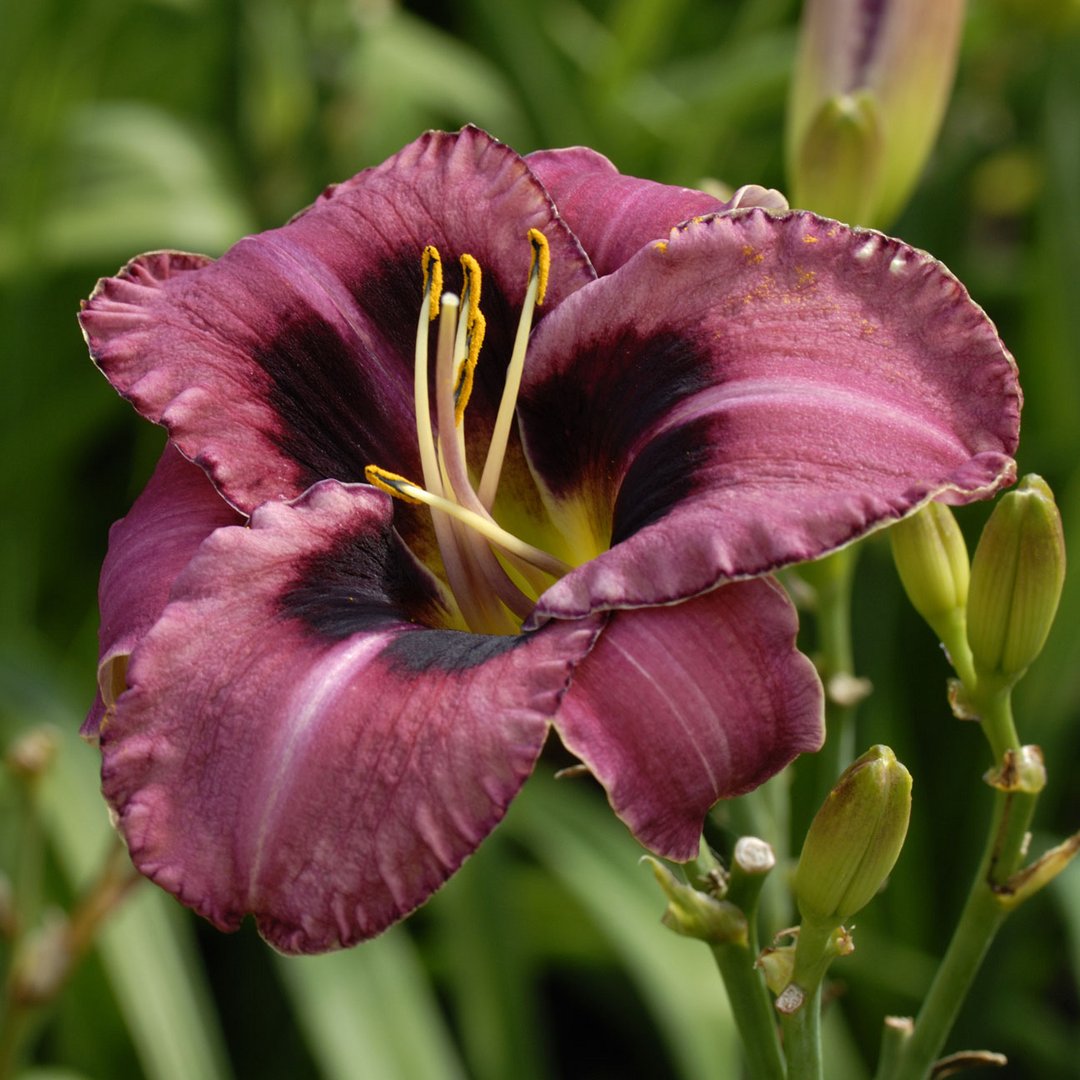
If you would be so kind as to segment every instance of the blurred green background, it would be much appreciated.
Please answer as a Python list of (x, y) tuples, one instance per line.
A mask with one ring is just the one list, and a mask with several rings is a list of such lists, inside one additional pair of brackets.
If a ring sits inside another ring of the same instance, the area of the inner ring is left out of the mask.
[[(84, 887), (109, 846), (108, 820), (97, 793), (96, 754), (73, 734), (94, 692), (97, 575), (110, 523), (123, 514), (148, 475), (163, 440), (116, 397), (89, 362), (74, 318), (80, 298), (135, 253), (164, 247), (219, 253), (243, 233), (280, 224), (327, 186), (381, 160), (425, 129), (475, 122), (521, 151), (585, 142), (608, 154), (623, 171), (689, 185), (711, 178), (784, 187), (781, 131), (799, 5), (791, 0), (465, 0), (452, 5), (362, 0), (5, 0), (0, 5), (0, 506), (0, 745), (38, 724), (53, 724), (61, 749), (31, 814), (18, 784), (0, 779), (0, 868), (18, 883), (38, 859), (42, 889), (18, 900), (46, 921)], [(57, 1002), (33, 1026), (31, 1076), (211, 1080), (219, 1077), (442, 1078), (738, 1077), (730, 1015), (706, 950), (657, 926), (663, 903), (636, 847), (587, 781), (554, 783), (547, 768), (531, 783), (496, 836), (409, 926), (351, 952), (306, 961), (276, 958), (251, 931), (222, 937), (148, 886), (138, 890)], [(970, 10), (955, 95), (930, 169), (894, 233), (944, 259), (991, 315), (1018, 359), (1027, 397), (1020, 465), (1049, 479), (1080, 557), (1080, 6), (1073, 0), (982, 0)], [(876, 687), (860, 714), (859, 747), (887, 741), (916, 777), (913, 830), (888, 890), (859, 917), (856, 954), (835, 967), (837, 995), (827, 1019), (831, 1080), (869, 1076), (884, 1014), (914, 1012), (945, 944), (979, 854), (990, 794), (978, 779), (989, 762), (977, 731), (952, 720), (943, 696), (946, 663), (901, 596), (885, 545), (873, 542), (860, 560), (856, 606), (857, 667)], [(949, 1045), (1005, 1050), (1009, 1077), (1074, 1078), (1080, 1055), (1080, 874), (1076, 867), (1007, 923)], [(1045, 747), (1051, 783), (1040, 805), (1036, 851), (1080, 826), (1080, 575), (1072, 575), (1051, 642), (1017, 695), (1021, 736)], [(965, 511), (964, 527), (976, 532), (986, 508)]]

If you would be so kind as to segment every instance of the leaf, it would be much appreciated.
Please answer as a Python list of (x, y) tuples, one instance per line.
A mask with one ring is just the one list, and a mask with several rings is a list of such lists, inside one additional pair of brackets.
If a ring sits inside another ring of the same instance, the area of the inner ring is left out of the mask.
[(708, 950), (699, 943), (679, 938), (659, 923), (666, 903), (651, 874), (640, 862), (643, 852), (609, 810), (568, 781), (558, 782), (534, 775), (515, 804), (504, 826), (524, 843), (592, 917), (600, 933), (606, 936), (636, 983), (683, 1077), (738, 1076), (740, 1067), (737, 1036), (720, 979)]
[(353, 949), (314, 957), (278, 957), (278, 969), (308, 1041), (308, 1045), (326, 1080), (415, 1080), (461, 1080), (465, 1075), (439, 1012), (416, 951), (406, 931), (398, 926), (380, 937)]
[[(153, 1080), (223, 1080), (230, 1075), (223, 1040), (213, 1012), (210, 991), (194, 960), (194, 944), (189, 926), (173, 899), (146, 885), (137, 890), (104, 925), (96, 944), (146, 1075)], [(42, 711), (33, 720), (50, 722), (58, 731), (60, 752), (41, 789), (43, 819), (61, 865), (77, 889), (83, 888), (96, 872), (100, 860), (115, 841), (98, 789), (96, 753), (76, 736), (79, 719), (73, 711), (56, 701), (40, 703)]]

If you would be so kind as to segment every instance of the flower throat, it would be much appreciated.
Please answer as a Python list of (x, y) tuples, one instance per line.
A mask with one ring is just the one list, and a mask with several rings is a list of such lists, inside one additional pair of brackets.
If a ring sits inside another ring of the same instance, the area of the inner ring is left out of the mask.
[[(480, 307), (481, 269), (471, 254), (462, 255), (463, 286), (461, 298), (443, 290), (442, 264), (437, 248), (427, 245), (422, 254), (423, 298), (417, 328), (414, 369), (414, 402), (423, 486), (372, 464), (364, 469), (367, 481), (405, 502), (426, 504), (430, 509), (435, 534), (459, 623), (475, 633), (515, 634), (535, 603), (533, 598), (572, 568), (559, 559), (523, 541), (498, 525), (491, 516), (514, 416), (535, 308), (543, 303), (551, 260), (546, 237), (534, 228), (527, 234), (532, 250), (528, 283), (500, 402), (479, 483), (474, 487), (468, 471), (465, 448), (464, 419), (486, 326)], [(429, 323), (437, 321), (434, 427), (429, 390)]]

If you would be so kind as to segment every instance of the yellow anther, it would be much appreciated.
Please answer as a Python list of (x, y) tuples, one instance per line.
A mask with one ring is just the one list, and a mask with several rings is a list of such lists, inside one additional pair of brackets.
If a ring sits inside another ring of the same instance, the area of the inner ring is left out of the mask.
[(421, 505), (424, 501), (406, 492), (403, 488), (417, 489), (417, 485), (402, 476), (370, 464), (365, 467), (365, 478), (367, 482), (396, 498), (399, 498), (406, 502)]
[(443, 281), (441, 259), (437, 250), (434, 246), (428, 245), (423, 250), (421, 262), (424, 295), (429, 297), (429, 321), (434, 321), (439, 315)]
[(460, 425), (473, 388), (474, 376), (480, 350), (486, 331), (486, 319), (478, 308), (468, 330), (468, 352), (459, 370), (454, 388), (455, 414), (455, 424)]
[(529, 230), (528, 236), (532, 249), (532, 256), (530, 266), (530, 281), (535, 273), (538, 280), (536, 302), (538, 306), (542, 305), (545, 297), (550, 268), (550, 253), (547, 239), (542, 232), (534, 228)]
[(479, 307), (481, 292), (481, 267), (474, 257), (467, 253), (460, 256), (460, 261), (463, 272), (463, 279), (462, 296), (469, 306), (466, 314), (467, 324), (470, 329), (480, 313)]

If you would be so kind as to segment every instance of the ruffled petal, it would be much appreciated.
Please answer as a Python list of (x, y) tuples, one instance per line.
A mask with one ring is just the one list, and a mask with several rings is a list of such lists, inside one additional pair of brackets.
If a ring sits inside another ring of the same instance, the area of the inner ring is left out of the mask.
[(100, 628), (99, 637), (98, 695), (80, 731), (86, 738), (96, 738), (103, 719), (125, 687), (127, 660), (136, 644), (158, 618), (167, 601), (172, 584), (204, 539), (218, 527), (238, 524), (243, 519), (221, 499), (201, 469), (186, 461), (170, 443), (165, 449), (153, 475), (127, 515), (112, 527), (99, 585)]
[(801, 753), (819, 750), (823, 736), (823, 702), (820, 682), (811, 662), (796, 649), (797, 616), (784, 591), (768, 578), (723, 586), (705, 595), (675, 606), (614, 613), (588, 660), (576, 674), (555, 725), (566, 746), (584, 761), (606, 788), (613, 808), (644, 846), (666, 857), (685, 862), (697, 854), (705, 814), (715, 802), (755, 788)]
[(80, 316), (92, 356), (115, 387), (148, 419), (163, 424), (186, 456), (204, 466), (223, 495), (245, 514), (270, 498), (293, 498), (319, 479), (359, 480), (370, 462), (410, 476), (419, 472), (411, 393), (415, 336), (422, 296), (420, 257), (425, 245), (436, 245), (442, 255), (447, 287), (460, 292), (459, 255), (470, 252), (484, 272), (482, 302), (488, 325), (487, 343), (469, 411), (474, 425), (495, 411), (532, 257), (527, 233), (533, 227), (547, 235), (552, 254), (548, 308), (596, 276), (576, 239), (556, 214), (547, 194), (517, 154), (479, 130), (468, 127), (456, 135), (430, 132), (383, 164), (329, 190), (285, 227), (242, 240), (217, 261), (166, 252), (142, 256), (99, 285)]
[(287, 952), (317, 952), (371, 937), (424, 901), (495, 826), (534, 763), (575, 664), (592, 646), (598, 624), (558, 624), (521, 637), (487, 637), (424, 627), (439, 622), (439, 593), (432, 579), (406, 552), (390, 525), (389, 498), (371, 488), (323, 482), (293, 503), (268, 503), (253, 514), (249, 528), (219, 529), (204, 543), (174, 587), (170, 604), (131, 657), (129, 686), (102, 732), (103, 786), (138, 869), (222, 928), (234, 928), (250, 912), (269, 942)]
[[(599, 274), (610, 274), (651, 241), (666, 237), (672, 227), (694, 217), (726, 209), (731, 205), (701, 191), (675, 186), (621, 174), (608, 158), (585, 146), (565, 149), (537, 151), (525, 157), (527, 164), (551, 194), (560, 213), (578, 237)], [(741, 189), (750, 200), (764, 188)]]
[(933, 497), (960, 503), (987, 496), (1013, 479), (1021, 399), (1014, 363), (989, 320), (940, 262), (895, 240), (799, 212), (776, 216), (755, 208), (688, 224), (668, 241), (651, 244), (622, 269), (573, 296), (537, 330), (518, 405), (525, 447), (554, 517), (592, 558), (541, 596), (531, 623), (609, 608), (646, 606), (695, 595), (722, 581), (758, 575), (789, 563), (811, 559), (900, 517)]

